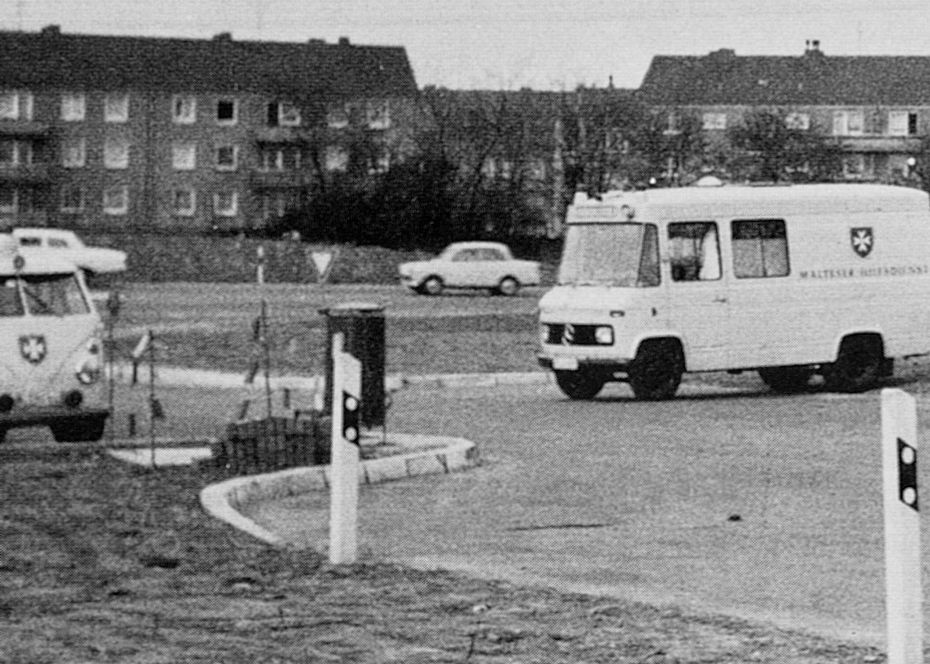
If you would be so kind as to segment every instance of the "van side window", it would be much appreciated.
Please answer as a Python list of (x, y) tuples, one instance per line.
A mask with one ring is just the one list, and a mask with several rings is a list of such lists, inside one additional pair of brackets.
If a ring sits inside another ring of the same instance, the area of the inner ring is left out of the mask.
[(758, 278), (787, 276), (790, 272), (785, 221), (776, 219), (733, 221), (732, 226), (734, 274), (737, 278)]
[(0, 286), (0, 316), (24, 316), (24, 311), (16, 279), (6, 279)]
[(721, 277), (720, 254), (717, 227), (714, 222), (689, 222), (685, 223), (672, 223), (668, 224), (669, 252), (672, 281), (693, 281), (716, 280)]

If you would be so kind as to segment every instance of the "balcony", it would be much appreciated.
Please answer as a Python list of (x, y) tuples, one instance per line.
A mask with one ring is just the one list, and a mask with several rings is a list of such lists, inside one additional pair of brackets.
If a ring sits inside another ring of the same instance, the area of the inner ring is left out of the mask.
[(46, 123), (22, 120), (2, 120), (0, 123), (0, 136), (9, 137), (19, 137), (48, 138), (51, 132), (51, 126)]
[(36, 184), (45, 184), (49, 182), (49, 170), (47, 164), (41, 163), (39, 164), (0, 164), (0, 182), (11, 183)]
[(306, 131), (300, 127), (267, 127), (261, 129), (255, 130), (253, 134), (255, 142), (262, 144), (298, 144), (306, 142)]
[(895, 136), (876, 134), (874, 135), (848, 136), (835, 136), (831, 137), (845, 152), (864, 153), (899, 153), (904, 154), (913, 153), (920, 149), (921, 137), (917, 136)]
[(250, 172), (250, 186), (254, 189), (300, 189), (308, 187), (311, 182), (311, 175), (305, 171), (287, 170), (264, 170), (256, 169)]

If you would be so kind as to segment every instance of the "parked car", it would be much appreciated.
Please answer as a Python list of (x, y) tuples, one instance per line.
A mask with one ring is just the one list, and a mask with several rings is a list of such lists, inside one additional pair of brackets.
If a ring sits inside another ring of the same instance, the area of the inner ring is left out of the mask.
[(53, 251), (69, 260), (90, 275), (105, 274), (125, 271), (127, 266), (127, 257), (124, 251), (108, 248), (87, 246), (73, 231), (50, 228), (37, 228), (21, 227), (12, 229), (12, 236), (17, 239), (20, 247), (20, 253), (27, 258), (31, 255), (38, 255), (42, 252)]
[(517, 293), (522, 286), (538, 285), (540, 281), (540, 267), (538, 262), (515, 259), (507, 246), (499, 242), (455, 242), (444, 249), (439, 256), (430, 260), (404, 263), (398, 267), (402, 284), (421, 294), (438, 295), (446, 288), (464, 288), (489, 289), (494, 293), (511, 296)]

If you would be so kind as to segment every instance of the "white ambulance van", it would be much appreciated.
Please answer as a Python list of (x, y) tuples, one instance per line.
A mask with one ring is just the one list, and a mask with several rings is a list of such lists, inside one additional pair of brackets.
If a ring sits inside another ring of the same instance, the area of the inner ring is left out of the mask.
[(18, 244), (9, 233), (0, 233), (0, 442), (10, 428), (43, 425), (49, 426), (55, 441), (96, 441), (102, 437), (109, 412), (105, 406), (106, 400), (101, 337), (102, 324), (80, 270), (69, 261), (54, 254), (22, 256), (18, 251)]
[(638, 399), (665, 399), (674, 396), (684, 372), (755, 370), (771, 389), (782, 392), (803, 391), (816, 373), (823, 376), (827, 389), (848, 392), (868, 390), (893, 372), (893, 358), (930, 354), (930, 202), (926, 193), (910, 188), (864, 184), (813, 184), (809, 185), (713, 186), (607, 193), (595, 198), (578, 193), (567, 213), (567, 227), (557, 285), (540, 300), (541, 345), (540, 364), (553, 370), (559, 388), (571, 399), (592, 399), (608, 381), (627, 381)]

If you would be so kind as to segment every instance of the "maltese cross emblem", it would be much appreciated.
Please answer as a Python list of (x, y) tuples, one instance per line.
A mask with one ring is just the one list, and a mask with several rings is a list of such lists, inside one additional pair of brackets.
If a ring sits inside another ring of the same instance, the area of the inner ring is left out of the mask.
[(34, 365), (41, 362), (46, 355), (47, 349), (46, 342), (44, 336), (38, 335), (29, 335), (19, 337), (19, 345), (21, 356)]
[(850, 228), (850, 239), (852, 247), (856, 254), (864, 258), (870, 254), (874, 245), (874, 235), (871, 227)]

